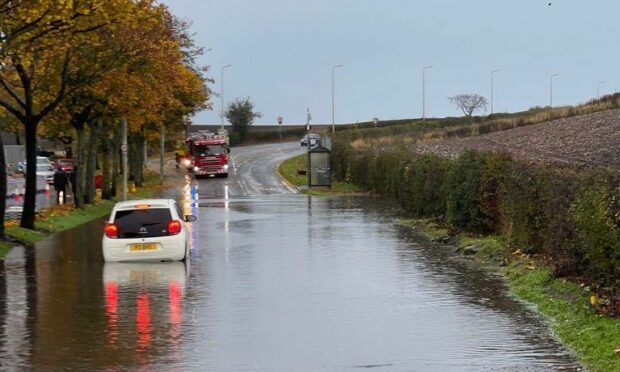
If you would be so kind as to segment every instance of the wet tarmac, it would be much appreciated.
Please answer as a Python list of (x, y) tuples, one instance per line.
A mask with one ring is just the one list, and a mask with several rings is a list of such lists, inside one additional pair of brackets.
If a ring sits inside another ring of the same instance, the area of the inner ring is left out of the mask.
[(199, 180), (199, 200), (186, 200), (185, 207), (199, 218), (191, 227), (192, 247), (190, 263), (103, 264), (100, 251), (101, 221), (58, 235), (33, 249), (15, 249), (0, 268), (0, 369), (81, 370), (311, 371), (385, 370), (393, 371), (575, 370), (575, 359), (554, 340), (546, 323), (522, 304), (511, 298), (500, 280), (471, 261), (453, 256), (447, 248), (428, 243), (397, 223), (400, 213), (391, 203), (371, 197), (319, 198), (293, 194), (276, 176), (273, 169), (281, 159), (300, 151), (295, 145), (271, 145), (234, 149), (235, 168), (228, 179)]

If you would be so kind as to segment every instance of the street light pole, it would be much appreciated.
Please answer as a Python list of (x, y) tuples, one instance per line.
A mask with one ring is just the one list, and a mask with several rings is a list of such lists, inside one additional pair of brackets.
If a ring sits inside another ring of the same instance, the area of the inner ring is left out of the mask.
[(221, 69), (221, 128), (223, 131), (224, 127), (224, 119), (225, 115), (224, 110), (225, 101), (224, 96), (224, 72), (226, 68), (231, 67), (231, 65), (230, 64), (223, 66)]
[(500, 69), (496, 69), (491, 72), (491, 115), (495, 114), (494, 113), (494, 74), (500, 72)]
[(600, 98), (600, 89), (601, 85), (605, 83), (607, 81), (602, 80), (597, 83), (597, 99)]
[(550, 108), (553, 108), (553, 78), (560, 75), (557, 73), (555, 73), (550, 75)]
[(426, 70), (431, 68), (434, 66), (430, 65), (425, 67), (422, 70), (422, 116), (422, 120), (425, 121), (426, 117), (426, 107), (425, 88), (426, 84), (425, 83), (425, 76)]
[(335, 133), (335, 70), (338, 68), (343, 67), (343, 65), (337, 65), (332, 67), (332, 95), (332, 133)]

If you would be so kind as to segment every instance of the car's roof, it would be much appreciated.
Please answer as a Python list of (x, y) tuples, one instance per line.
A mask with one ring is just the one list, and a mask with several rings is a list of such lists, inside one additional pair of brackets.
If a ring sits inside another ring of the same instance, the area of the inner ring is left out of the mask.
[(147, 205), (154, 208), (163, 208), (172, 207), (174, 204), (174, 200), (170, 199), (141, 199), (139, 200), (135, 200), (119, 202), (115, 205), (114, 210), (136, 209), (137, 205)]

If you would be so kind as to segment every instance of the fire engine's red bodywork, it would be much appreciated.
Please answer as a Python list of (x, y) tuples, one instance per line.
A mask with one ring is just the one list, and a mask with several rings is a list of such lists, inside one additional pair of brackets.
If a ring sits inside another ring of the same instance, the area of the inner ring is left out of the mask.
[[(228, 174), (229, 164), (229, 158), (228, 154), (229, 150), (227, 139), (216, 136), (214, 137), (191, 137), (186, 140), (188, 147), (188, 154), (192, 164), (189, 170), (193, 172), (197, 176), (213, 176), (220, 175), (226, 177)], [(213, 152), (204, 149), (210, 149), (215, 147), (219, 151)]]

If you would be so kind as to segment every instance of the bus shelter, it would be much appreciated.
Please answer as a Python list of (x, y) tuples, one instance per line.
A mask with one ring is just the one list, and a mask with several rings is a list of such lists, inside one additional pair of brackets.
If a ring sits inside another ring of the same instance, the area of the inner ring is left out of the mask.
[(322, 140), (320, 143), (310, 148), (308, 152), (308, 188), (317, 187), (331, 187), (331, 146), (325, 146)]

